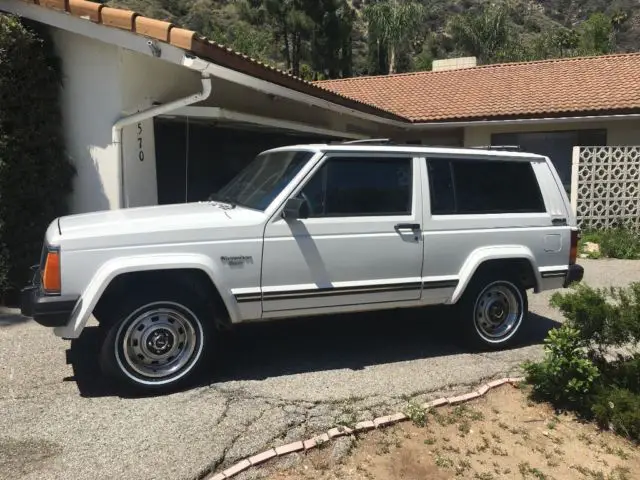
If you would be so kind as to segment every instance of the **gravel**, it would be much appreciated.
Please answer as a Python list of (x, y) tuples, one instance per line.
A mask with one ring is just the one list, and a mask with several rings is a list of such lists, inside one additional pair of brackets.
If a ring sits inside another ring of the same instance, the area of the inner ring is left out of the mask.
[[(71, 356), (72, 364), (65, 363), (69, 343), (57, 338), (47, 329), (7, 311), (0, 315), (0, 479), (192, 479), (268, 448), (308, 437), (334, 425), (337, 418), (364, 418), (400, 410), (408, 398), (429, 399), (452, 392), (461, 392), (486, 379), (518, 373), (521, 361), (541, 356), (540, 344), (549, 328), (556, 326), (562, 317), (547, 305), (551, 292), (530, 296), (530, 309), (535, 314), (525, 341), (516, 349), (493, 353), (469, 354), (456, 345), (448, 312), (418, 311), (309, 319), (243, 326), (229, 337), (215, 361), (213, 372), (189, 390), (161, 397), (130, 398), (118, 396), (97, 372), (94, 360), (97, 339), (95, 329), (88, 329)], [(640, 280), (640, 262), (607, 260), (582, 260), (586, 273), (585, 281), (593, 286), (619, 285)]]

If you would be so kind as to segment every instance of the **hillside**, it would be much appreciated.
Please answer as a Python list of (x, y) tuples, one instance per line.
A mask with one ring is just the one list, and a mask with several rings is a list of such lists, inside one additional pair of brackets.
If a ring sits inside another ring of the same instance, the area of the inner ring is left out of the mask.
[[(384, 25), (377, 24), (368, 11), (376, 4), (388, 3), (403, 4), (406, 0), (108, 0), (104, 4), (133, 10), (150, 17), (166, 20), (192, 30), (246, 54), (308, 79), (334, 78), (430, 69), (432, 60), (463, 55), (476, 55), (482, 63), (541, 59), (554, 57), (636, 51), (640, 50), (640, 3), (635, 0), (504, 0), (492, 9), (493, 0), (415, 0), (422, 5), (420, 19), (413, 13), (406, 14), (394, 36), (385, 37)], [(389, 11), (382, 10), (383, 24), (390, 16)]]

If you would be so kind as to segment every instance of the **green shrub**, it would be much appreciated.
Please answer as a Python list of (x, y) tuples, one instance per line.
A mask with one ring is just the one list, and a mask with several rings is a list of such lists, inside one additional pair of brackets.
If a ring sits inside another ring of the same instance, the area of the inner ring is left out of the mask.
[(616, 347), (640, 342), (640, 283), (632, 283), (628, 288), (615, 287), (595, 289), (583, 284), (579, 284), (568, 292), (555, 292), (551, 299), (551, 305), (559, 309), (567, 320), (568, 324), (580, 332), (580, 337), (586, 341), (592, 342), (601, 351), (612, 346)]
[(598, 368), (601, 373), (601, 383), (613, 386), (620, 388), (629, 390), (633, 392), (640, 393), (640, 354), (636, 354), (628, 356), (619, 355), (616, 360), (608, 361), (601, 358), (597, 359), (597, 364)]
[(583, 252), (585, 243), (597, 243), (600, 247), (600, 253), (593, 252), (588, 254), (588, 258), (598, 258), (603, 257), (621, 259), (640, 259), (640, 234), (635, 230), (624, 225), (618, 225), (612, 228), (604, 230), (595, 230), (587, 229), (582, 232), (579, 249)]
[(572, 408), (582, 415), (594, 418), (603, 427), (611, 427), (618, 433), (635, 440), (640, 440), (640, 354), (619, 355), (613, 361), (607, 356), (613, 347), (636, 347), (640, 341), (640, 283), (635, 283), (625, 288), (594, 289), (585, 285), (579, 285), (568, 292), (553, 294), (551, 304), (560, 309), (566, 318), (565, 324), (560, 328), (551, 330), (545, 340), (545, 355), (541, 362), (527, 362), (524, 366), (534, 396), (552, 402), (558, 406)]
[(27, 26), (14, 16), (0, 14), (0, 292), (5, 293), (23, 286), (29, 275), (29, 266), (38, 261), (45, 229), (54, 218), (66, 212), (66, 199), (71, 190), (74, 170), (65, 153), (61, 112), (59, 101), (61, 86), (61, 69), (46, 30), (35, 25)]
[(630, 229), (623, 227), (618, 227), (612, 229), (606, 230), (602, 233), (600, 241), (600, 250), (602, 255), (609, 258), (624, 259), (640, 259), (640, 235), (636, 232)]
[(527, 382), (533, 385), (533, 392), (538, 398), (550, 401), (559, 406), (583, 409), (588, 405), (588, 400), (594, 389), (599, 373), (598, 369), (589, 358), (585, 349), (586, 344), (579, 331), (566, 325), (550, 331), (548, 336), (545, 340), (545, 356), (542, 362), (537, 363), (527, 362), (524, 366)]
[(606, 428), (611, 428), (617, 433), (634, 440), (640, 440), (640, 394), (624, 389), (614, 387), (604, 389), (598, 394), (592, 407), (592, 411), (596, 420), (601, 427)]

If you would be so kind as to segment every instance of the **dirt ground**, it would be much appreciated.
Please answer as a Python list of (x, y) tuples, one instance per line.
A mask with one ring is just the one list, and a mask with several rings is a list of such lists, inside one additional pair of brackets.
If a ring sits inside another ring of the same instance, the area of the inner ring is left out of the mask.
[(385, 429), (365, 433), (356, 438), (345, 437), (302, 455), (296, 465), (277, 464), (262, 472), (270, 480), (378, 479), (383, 480), (507, 479), (566, 480), (572, 479), (615, 480), (640, 480), (640, 449), (610, 432), (599, 431), (594, 425), (582, 423), (569, 414), (556, 415), (548, 405), (532, 403), (522, 389), (506, 385), (477, 400), (459, 406), (440, 408), (426, 414), (419, 408), (409, 408), (411, 420)]

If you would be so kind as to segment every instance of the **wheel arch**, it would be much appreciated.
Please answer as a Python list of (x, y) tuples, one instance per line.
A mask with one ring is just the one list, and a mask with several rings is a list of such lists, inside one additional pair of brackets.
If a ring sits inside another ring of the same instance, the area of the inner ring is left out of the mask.
[(228, 310), (216, 286), (204, 270), (195, 268), (176, 268), (174, 269), (166, 269), (135, 271), (120, 273), (111, 280), (100, 297), (93, 310), (94, 315), (100, 323), (102, 318), (108, 317), (112, 305), (117, 302), (117, 298), (126, 293), (130, 288), (134, 288), (138, 285), (148, 286), (147, 288), (154, 289), (153, 284), (161, 283), (165, 285), (170, 285), (192, 291), (216, 314), (214, 318), (218, 327), (228, 327), (231, 322)]
[(540, 289), (541, 279), (533, 253), (526, 246), (498, 246), (496, 247), (487, 247), (475, 250), (467, 259), (460, 271), (460, 280), (452, 296), (451, 303), (456, 304), (462, 297), (472, 279), (478, 275), (507, 269), (510, 275), (517, 275), (526, 289), (533, 288), (537, 293)]
[(185, 285), (195, 286), (199, 291), (211, 294), (217, 303), (216, 308), (224, 308), (223, 317), (225, 322), (232, 323), (239, 319), (238, 305), (216, 266), (209, 257), (197, 254), (169, 255), (140, 256), (119, 258), (105, 262), (98, 270), (81, 295), (81, 306), (75, 310), (70, 322), (66, 326), (57, 328), (55, 332), (58, 336), (70, 339), (79, 337), (89, 318), (96, 308), (98, 315), (105, 310), (109, 298), (114, 298), (114, 292), (119, 292), (134, 280), (152, 278), (154, 282), (159, 280), (157, 275), (166, 276)]

